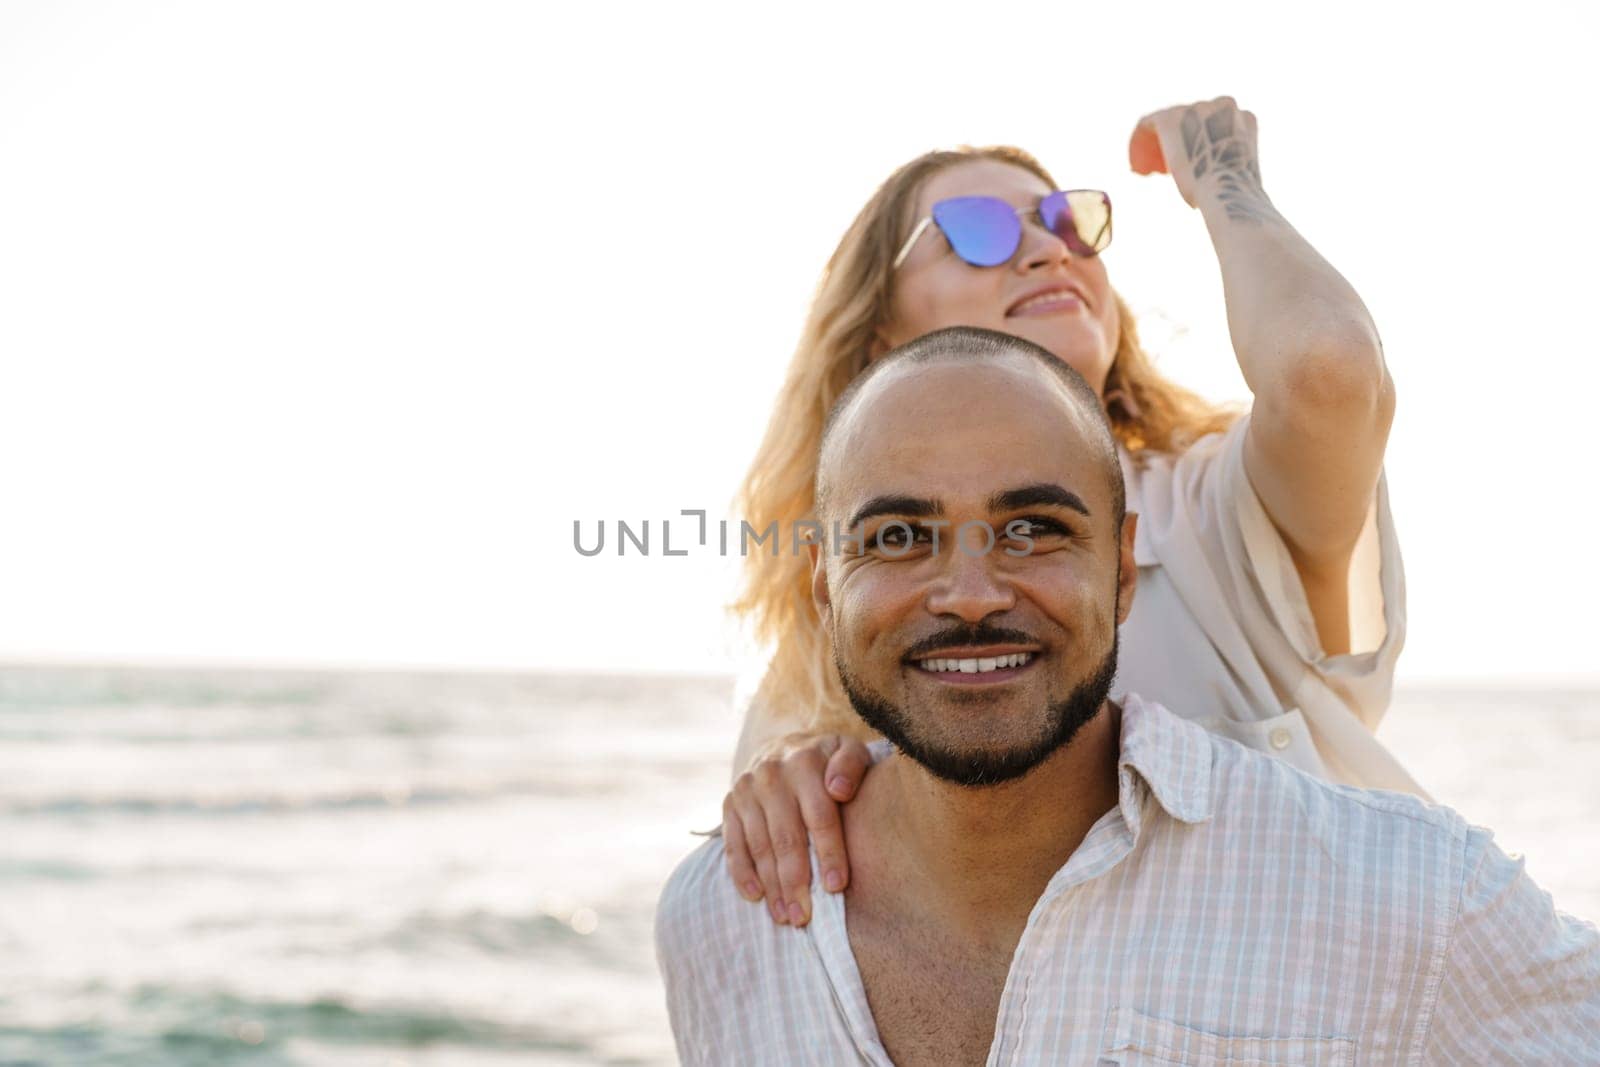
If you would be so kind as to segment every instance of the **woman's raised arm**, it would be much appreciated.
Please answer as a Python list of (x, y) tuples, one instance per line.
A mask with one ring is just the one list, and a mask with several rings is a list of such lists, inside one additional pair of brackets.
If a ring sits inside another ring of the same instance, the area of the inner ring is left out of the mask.
[(1222, 274), (1230, 333), (1241, 370), (1255, 398), (1243, 451), (1248, 479), (1295, 561), (1325, 654), (1350, 652), (1348, 576), (1352, 554), (1373, 501), (1394, 410), (1394, 390), (1373, 321), (1355, 289), (1278, 213), (1263, 188), (1258, 160), (1255, 117), (1224, 96), (1209, 102), (1162, 110), (1139, 120), (1130, 147), (1130, 160), (1136, 172), (1169, 171), (1186, 201), (1201, 211), (1214, 244)]

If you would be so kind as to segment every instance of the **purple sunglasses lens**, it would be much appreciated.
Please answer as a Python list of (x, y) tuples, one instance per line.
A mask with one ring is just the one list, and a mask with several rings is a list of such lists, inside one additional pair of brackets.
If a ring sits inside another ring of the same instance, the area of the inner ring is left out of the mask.
[(1095, 256), (1109, 245), (1111, 237), (1111, 211), (1108, 197), (1102, 192), (1093, 190), (1054, 191), (1040, 202), (1039, 215), (1043, 224), (1065, 242), (1074, 254), (1083, 257)]
[(958, 256), (969, 264), (982, 267), (996, 266), (1009, 260), (1018, 248), (1021, 236), (1021, 224), (1014, 207), (1002, 200), (991, 197), (960, 197), (937, 202), (932, 209), (933, 218)]

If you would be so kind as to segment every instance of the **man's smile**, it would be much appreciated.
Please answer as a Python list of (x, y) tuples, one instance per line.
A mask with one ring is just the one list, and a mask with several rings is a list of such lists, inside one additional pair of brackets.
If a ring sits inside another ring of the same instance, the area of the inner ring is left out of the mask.
[(966, 686), (1000, 684), (1016, 679), (1031, 668), (1041, 655), (1039, 650), (982, 649), (978, 650), (950, 649), (940, 655), (913, 660), (910, 665), (917, 671), (940, 683)]

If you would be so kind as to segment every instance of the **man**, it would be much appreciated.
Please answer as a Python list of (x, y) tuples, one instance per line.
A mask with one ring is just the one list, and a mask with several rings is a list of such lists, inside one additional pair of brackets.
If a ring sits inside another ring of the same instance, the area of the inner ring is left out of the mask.
[(883, 358), (840, 399), (824, 435), (816, 496), (825, 543), (813, 545), (813, 594), (853, 708), (887, 740), (842, 819), (854, 870), (847, 892), (818, 896), (809, 926), (779, 926), (728, 883), (717, 838), (690, 855), (666, 885), (657, 918), (657, 944), (680, 1054), (686, 1063), (1056, 1064), (1372, 1064), (1434, 1062), (1600, 1063), (1600, 933), (1562, 914), (1481, 829), (1417, 798), (1329, 785), (1129, 695), (1120, 709), (1106, 700), (1116, 663), (1117, 631), (1135, 596), (1134, 515), (1124, 513), (1120, 467), (1098, 399), (1082, 379), (1042, 349), (1003, 334), (956, 328), (929, 335)]

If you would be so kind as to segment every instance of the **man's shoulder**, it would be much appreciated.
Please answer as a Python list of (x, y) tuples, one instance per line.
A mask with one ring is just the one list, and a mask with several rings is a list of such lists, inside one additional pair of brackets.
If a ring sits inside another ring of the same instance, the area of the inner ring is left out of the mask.
[(1214, 829), (1225, 832), (1237, 829), (1244, 823), (1268, 822), (1293, 840), (1307, 835), (1331, 855), (1372, 849), (1376, 840), (1441, 851), (1442, 866), (1458, 874), (1470, 826), (1466, 819), (1452, 809), (1406, 793), (1357, 787), (1327, 781), (1273, 756), (1216, 733), (1152, 701), (1142, 701), (1147, 712), (1154, 714), (1173, 745), (1195, 752), (1209, 749), (1209, 790)]
[(663, 959), (714, 951), (760, 933), (764, 926), (774, 926), (763, 905), (745, 900), (737, 892), (727, 871), (723, 839), (718, 832), (687, 855), (668, 877), (658, 901), (656, 916), (656, 942)]
[(727, 889), (732, 892), (731, 880), (727, 877), (723, 841), (721, 833), (714, 833), (679, 862), (664, 884), (657, 906), (657, 924), (683, 925), (694, 922), (707, 911), (722, 905), (721, 892), (724, 883), (728, 883)]
[[(1213, 755), (1213, 784), (1217, 811), (1280, 825), (1291, 837), (1309, 839), (1330, 856), (1375, 859), (1382, 853), (1401, 849), (1434, 857), (1423, 869), (1449, 882), (1460, 878), (1470, 823), (1455, 810), (1408, 793), (1359, 787), (1327, 781), (1271, 755), (1205, 730)], [(1405, 867), (1382, 862), (1380, 869), (1398, 872)], [(1190, 729), (1204, 729), (1189, 722)]]

